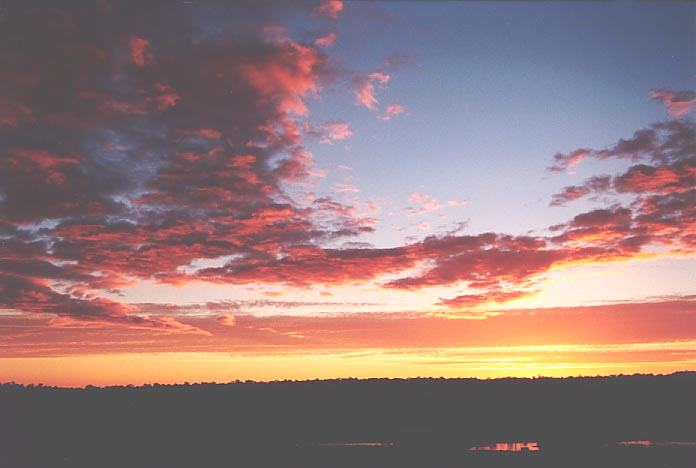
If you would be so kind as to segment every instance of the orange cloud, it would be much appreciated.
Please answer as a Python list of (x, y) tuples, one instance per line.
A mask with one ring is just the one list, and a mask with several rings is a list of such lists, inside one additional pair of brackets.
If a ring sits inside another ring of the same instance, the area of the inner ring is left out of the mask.
[(218, 323), (223, 324), (223, 325), (232, 327), (236, 325), (236, 319), (234, 315), (229, 314), (227, 315), (221, 316), (216, 319)]
[(529, 296), (534, 294), (534, 292), (521, 290), (514, 291), (492, 290), (484, 293), (476, 294), (470, 294), (460, 295), (453, 298), (441, 300), (440, 304), (454, 309), (462, 309), (467, 310), (481, 305), (498, 304), (506, 303), (520, 298)]

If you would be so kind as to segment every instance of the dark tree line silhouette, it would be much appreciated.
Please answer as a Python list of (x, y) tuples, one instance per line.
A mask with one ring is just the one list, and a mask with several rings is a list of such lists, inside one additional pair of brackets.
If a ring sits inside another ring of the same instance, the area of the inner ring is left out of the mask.
[[(630, 376), (477, 380), (473, 379), (351, 379), (261, 383), (249, 382), (130, 386), (75, 389), (13, 384), (0, 384), (0, 467), (291, 467), (344, 467), (579, 466), (696, 466), (695, 447), (685, 442), (696, 441), (696, 373), (683, 372), (665, 376), (639, 375)], [(499, 441), (536, 441), (542, 449), (537, 453), (471, 452), (469, 448)], [(620, 441), (662, 441), (652, 448), (620, 445)]]

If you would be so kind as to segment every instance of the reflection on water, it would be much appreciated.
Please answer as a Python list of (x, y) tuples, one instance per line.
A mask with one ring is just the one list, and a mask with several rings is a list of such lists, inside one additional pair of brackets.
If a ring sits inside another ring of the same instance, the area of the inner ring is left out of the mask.
[(526, 441), (524, 442), (498, 442), (493, 444), (480, 446), (471, 447), (469, 450), (475, 452), (482, 451), (505, 452), (536, 452), (540, 451), (539, 443), (536, 441)]
[[(473, 446), (467, 449), (470, 452), (515, 452), (520, 453), (541, 452), (541, 443), (538, 441), (500, 441), (485, 445)], [(626, 440), (615, 442), (602, 444), (606, 448), (683, 448), (696, 449), (696, 441), (634, 440)], [(384, 441), (335, 441), (331, 442), (313, 442), (296, 444), (297, 447), (313, 448), (349, 448), (372, 447), (388, 447), (397, 448), (401, 445), (394, 442)]]
[(618, 445), (624, 447), (644, 447), (648, 448), (653, 447), (689, 447), (696, 448), (696, 441), (665, 441), (643, 440), (629, 440), (627, 441), (622, 441), (618, 442)]
[(311, 443), (306, 445), (312, 447), (392, 447), (395, 445), (393, 442), (375, 441), (353, 441), (351, 442), (323, 442)]

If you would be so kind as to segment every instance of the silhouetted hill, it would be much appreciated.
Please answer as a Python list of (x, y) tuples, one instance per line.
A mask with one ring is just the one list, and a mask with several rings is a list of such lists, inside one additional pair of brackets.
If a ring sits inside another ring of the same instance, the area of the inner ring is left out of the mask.
[[(472, 379), (351, 379), (293, 382), (167, 385), (73, 389), (5, 384), (0, 386), (0, 467), (221, 467), (274, 466), (321, 467), (410, 466), (423, 468), (461, 466), (695, 466), (694, 446), (687, 444), (696, 440), (696, 373), (681, 373), (664, 376), (641, 375), (603, 377), (476, 380)], [(517, 441), (538, 442), (540, 452), (469, 451), (470, 447)]]

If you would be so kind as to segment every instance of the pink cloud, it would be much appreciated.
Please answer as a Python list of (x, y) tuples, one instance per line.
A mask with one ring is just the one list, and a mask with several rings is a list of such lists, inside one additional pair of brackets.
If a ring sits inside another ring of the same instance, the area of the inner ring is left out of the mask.
[(353, 81), (356, 87), (355, 94), (357, 104), (373, 110), (378, 102), (375, 96), (375, 83), (378, 83), (381, 87), (386, 86), (390, 80), (390, 75), (382, 72), (374, 72), (357, 78)]
[(281, 44), (277, 55), (263, 62), (245, 64), (240, 67), (243, 74), (250, 84), (260, 92), (267, 100), (276, 102), (280, 111), (287, 114), (306, 115), (308, 111), (303, 99), (308, 95), (316, 95), (318, 90), (317, 79), (317, 70), (321, 63), (321, 58), (316, 49), (287, 40)]
[(535, 294), (535, 291), (517, 290), (508, 291), (496, 289), (480, 293), (472, 294), (460, 295), (450, 299), (445, 299), (441, 300), (440, 304), (454, 309), (465, 309), (493, 303), (500, 304), (510, 302), (514, 300)]
[(335, 141), (343, 140), (353, 135), (353, 133), (347, 122), (337, 121), (333, 122), (328, 122), (320, 126), (322, 136), (319, 143), (329, 144)]
[[(179, 285), (198, 280), (229, 284), (282, 283), (303, 286), (378, 281), (387, 273), (396, 278), (386, 286), (405, 289), (466, 283), (473, 288), (493, 292), (523, 289), (551, 268), (579, 262), (604, 262), (647, 253), (646, 245), (684, 251), (696, 245), (696, 223), (693, 157), (693, 126), (688, 119), (675, 119), (648, 127), (602, 151), (583, 150), (556, 158), (559, 166), (572, 167), (586, 157), (635, 159), (643, 158), (669, 167), (637, 166), (613, 182), (614, 189), (633, 199), (629, 208), (594, 211), (579, 216), (557, 228), (553, 237), (515, 237), (503, 234), (429, 236), (421, 241), (382, 249), (357, 244), (331, 249), (334, 241), (374, 231), (374, 219), (356, 213), (356, 207), (313, 195), (309, 204), (297, 205), (286, 191), (286, 182), (305, 183), (308, 177), (320, 174), (310, 153), (303, 147), (300, 117), (309, 112), (304, 101), (318, 92), (319, 84), (332, 77), (323, 66), (327, 58), (312, 46), (283, 38), (260, 42), (257, 33), (238, 42), (230, 39), (194, 42), (195, 30), (177, 34), (149, 29), (154, 44), (172, 43), (178, 54), (152, 56), (149, 40), (131, 36), (131, 60), (145, 71), (129, 65), (120, 70), (127, 86), (104, 86), (113, 74), (109, 53), (74, 48), (74, 44), (92, 41), (91, 33), (128, 16), (120, 13), (94, 25), (91, 17), (63, 36), (36, 35), (38, 50), (55, 50), (68, 61), (42, 60), (28, 44), (28, 54), (37, 58), (26, 73), (26, 54), (8, 55), (5, 73), (18, 75), (25, 84), (12, 91), (12, 109), (0, 114), (4, 132), (0, 171), (3, 190), (0, 217), (3, 241), (0, 251), (0, 307), (40, 315), (67, 316), (80, 323), (103, 321), (160, 330), (183, 330), (177, 322), (143, 318), (134, 308), (98, 296), (139, 279)], [(388, 84), (390, 75), (376, 71), (356, 80), (360, 105), (374, 109), (376, 88)], [(434, 197), (413, 193), (411, 214), (422, 214), (441, 209)], [(229, 258), (222, 265), (183, 271), (193, 261)], [(65, 97), (45, 102), (51, 111), (16, 107), (25, 102), (33, 104), (43, 96)], [(329, 128), (333, 139), (346, 138), (351, 130), (346, 124)], [(31, 138), (35, 121), (51, 138)], [(53, 219), (34, 234), (25, 226)], [(119, 141), (112, 140), (99, 129), (114, 129)], [(128, 24), (113, 28), (127, 31)]]
[(660, 163), (679, 160), (693, 155), (692, 143), (694, 139), (693, 122), (683, 119), (677, 119), (664, 122), (657, 122), (647, 127), (636, 130), (630, 138), (621, 138), (612, 146), (606, 149), (596, 150), (582, 148), (566, 154), (558, 152), (553, 158), (553, 164), (547, 170), (554, 172), (560, 172), (574, 167), (587, 158), (602, 160), (613, 158), (635, 160), (647, 160)]
[(332, 47), (336, 39), (336, 34), (332, 32), (324, 36), (319, 38), (314, 41), (314, 44), (317, 46), (329, 48)]
[(569, 202), (583, 197), (591, 193), (605, 192), (611, 188), (611, 176), (595, 176), (585, 181), (584, 185), (573, 185), (565, 187), (561, 192), (553, 195), (550, 206), (562, 206)]
[(690, 112), (696, 103), (696, 94), (692, 91), (676, 91), (664, 89), (653, 89), (650, 93), (651, 98), (661, 101), (666, 107), (671, 116), (681, 116)]
[(96, 102), (99, 109), (103, 111), (131, 115), (144, 115), (165, 110), (176, 105), (181, 98), (169, 85), (163, 82), (157, 82), (152, 85), (153, 93), (146, 93), (141, 90), (136, 99), (127, 100), (116, 98), (108, 98), (97, 93), (85, 93), (81, 97), (86, 100), (91, 100)]
[(336, 192), (341, 193), (359, 193), (360, 191), (358, 188), (353, 185), (349, 184), (336, 184), (335, 188), (334, 188)]
[(343, 12), (344, 6), (342, 0), (325, 0), (317, 6), (314, 10), (315, 14), (325, 15), (329, 17), (334, 19), (338, 17), (339, 13)]
[(561, 172), (572, 168), (580, 164), (583, 160), (591, 155), (591, 151), (587, 149), (580, 149), (567, 154), (561, 153), (557, 153), (554, 157), (554, 162), (552, 166), (547, 169), (553, 172)]
[(410, 195), (408, 201), (417, 206), (406, 207), (406, 212), (410, 215), (423, 215), (440, 209), (441, 206), (434, 197), (416, 192)]
[(217, 130), (209, 128), (202, 128), (194, 130), (189, 132), (190, 135), (195, 136), (201, 138), (216, 140), (220, 139), (222, 137), (222, 133)]
[(324, 122), (315, 126), (308, 123), (305, 123), (302, 127), (306, 134), (318, 138), (321, 144), (328, 144), (348, 138), (353, 135), (353, 133), (347, 121), (334, 121)]
[(383, 115), (380, 120), (389, 120), (394, 117), (405, 113), (406, 109), (402, 105), (398, 104), (392, 104), (387, 106)]
[(692, 158), (669, 165), (662, 165), (654, 166), (642, 164), (631, 167), (623, 174), (614, 178), (614, 188), (621, 193), (643, 193), (652, 192), (664, 194), (693, 190), (696, 185), (696, 158)]
[[(287, 193), (289, 182), (304, 184), (309, 177), (322, 175), (311, 155), (302, 145), (301, 116), (307, 114), (305, 100), (318, 92), (319, 84), (330, 75), (323, 66), (326, 57), (313, 46), (289, 41), (281, 28), (269, 28), (260, 36), (260, 25), (247, 25), (243, 13), (224, 26), (244, 29), (239, 38), (212, 38), (204, 44), (192, 39), (196, 34), (181, 20), (182, 30), (173, 36), (159, 22), (145, 23), (172, 12), (147, 4), (140, 29), (148, 31), (148, 38), (128, 34), (112, 38), (123, 46), (120, 52), (129, 66), (114, 69), (112, 51), (84, 45), (100, 43), (95, 31), (130, 31), (129, 7), (114, 4), (115, 12), (107, 18), (75, 15), (76, 28), (39, 36), (26, 51), (37, 58), (28, 71), (23, 53), (9, 56), (2, 73), (13, 86), (0, 97), (0, 119), (4, 147), (0, 154), (0, 230), (4, 235), (0, 257), (0, 306), (30, 313), (66, 317), (82, 325), (100, 320), (136, 327), (149, 327), (164, 331), (185, 329), (169, 319), (147, 320), (127, 305), (101, 298), (139, 278), (178, 284), (189, 282), (194, 274), (183, 268), (198, 260), (235, 256), (259, 263), (266, 258), (281, 258), (297, 246), (357, 235), (372, 230), (368, 217), (358, 217), (349, 205), (331, 204), (329, 197), (309, 207), (296, 204)], [(43, 235), (25, 239), (23, 227), (47, 219), (55, 220)], [(350, 126), (339, 122), (327, 126), (329, 140), (348, 138)], [(41, 26), (28, 21), (9, 32), (18, 41)], [(26, 139), (34, 123), (57, 138)], [(178, 53), (153, 56), (152, 44), (166, 44)], [(33, 52), (50, 49), (62, 60), (46, 60)], [(33, 109), (23, 104), (41, 101), (41, 96), (61, 96)]]
[(451, 199), (447, 201), (448, 206), (455, 207), (459, 207), (468, 204), (468, 200), (463, 200)]

